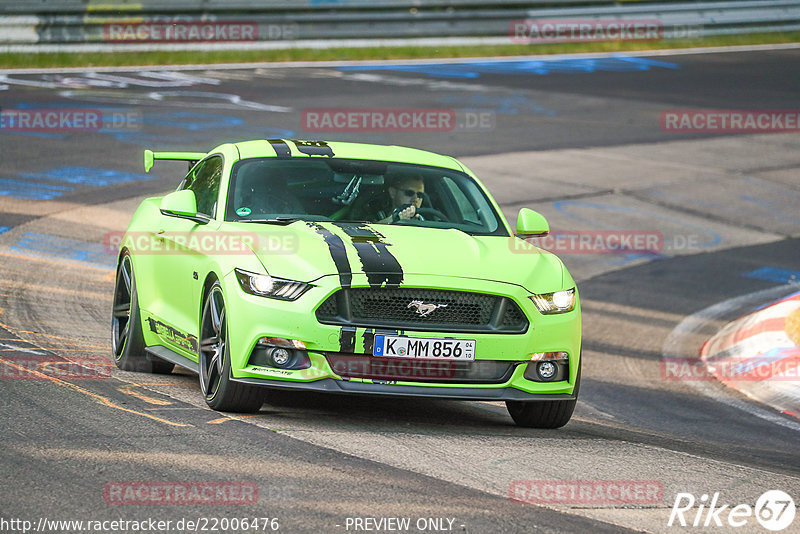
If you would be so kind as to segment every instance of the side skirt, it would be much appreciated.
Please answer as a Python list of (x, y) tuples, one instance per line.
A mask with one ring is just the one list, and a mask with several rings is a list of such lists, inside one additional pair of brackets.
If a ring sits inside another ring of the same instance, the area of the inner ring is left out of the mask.
[(182, 367), (199, 374), (199, 364), (184, 356), (170, 349), (163, 346), (151, 346), (144, 348), (146, 352), (161, 359)]

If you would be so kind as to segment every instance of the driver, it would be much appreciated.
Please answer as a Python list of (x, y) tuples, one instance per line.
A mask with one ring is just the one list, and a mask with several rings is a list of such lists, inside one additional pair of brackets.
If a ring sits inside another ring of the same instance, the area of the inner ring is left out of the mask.
[(420, 215), (417, 212), (423, 202), (424, 186), (424, 180), (418, 175), (409, 175), (401, 178), (389, 185), (387, 190), (391, 203), (391, 213), (386, 217), (378, 221), (380, 223), (385, 223), (413, 218), (420, 219)]

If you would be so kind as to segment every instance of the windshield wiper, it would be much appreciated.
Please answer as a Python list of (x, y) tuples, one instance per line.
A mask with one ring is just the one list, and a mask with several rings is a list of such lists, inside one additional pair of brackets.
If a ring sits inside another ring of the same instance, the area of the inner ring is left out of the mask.
[(235, 222), (253, 223), (278, 224), (287, 225), (300, 220), (298, 217), (278, 216), (280, 217), (265, 219), (243, 219)]

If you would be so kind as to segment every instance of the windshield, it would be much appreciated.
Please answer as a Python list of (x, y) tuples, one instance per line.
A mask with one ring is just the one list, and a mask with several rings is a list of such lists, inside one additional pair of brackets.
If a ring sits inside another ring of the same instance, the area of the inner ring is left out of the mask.
[(345, 222), (368, 222), (378, 224), (412, 225), (436, 228), (455, 228), (470, 234), (508, 235), (485, 195), (472, 178), (462, 172), (436, 167), (390, 162), (336, 159), (295, 159), (253, 158), (237, 162), (233, 168), (225, 216), (226, 221), (287, 223), (295, 220)]

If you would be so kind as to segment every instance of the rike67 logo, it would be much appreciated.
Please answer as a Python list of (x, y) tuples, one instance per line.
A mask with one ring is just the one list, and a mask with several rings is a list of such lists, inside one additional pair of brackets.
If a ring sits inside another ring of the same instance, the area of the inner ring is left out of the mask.
[(775, 532), (784, 530), (793, 523), (796, 512), (796, 508), (793, 498), (781, 490), (770, 490), (763, 493), (757, 500), (754, 507), (747, 504), (732, 505), (721, 501), (719, 492), (715, 492), (712, 497), (705, 493), (697, 498), (691, 493), (677, 493), (667, 524), (669, 526), (706, 528), (711, 527), (723, 527), (727, 529), (742, 527), (752, 524), (751, 520), (755, 518), (762, 528)]

